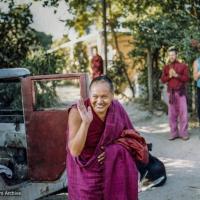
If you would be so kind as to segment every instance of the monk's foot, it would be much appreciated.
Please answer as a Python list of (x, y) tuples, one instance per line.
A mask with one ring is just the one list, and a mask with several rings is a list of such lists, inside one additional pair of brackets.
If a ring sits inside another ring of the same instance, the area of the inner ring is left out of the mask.
[(177, 136), (173, 137), (169, 137), (168, 140), (171, 141), (172, 141), (178, 138)]
[(184, 136), (186, 137), (181, 137), (181, 139), (185, 141), (188, 140), (189, 140), (189, 136)]

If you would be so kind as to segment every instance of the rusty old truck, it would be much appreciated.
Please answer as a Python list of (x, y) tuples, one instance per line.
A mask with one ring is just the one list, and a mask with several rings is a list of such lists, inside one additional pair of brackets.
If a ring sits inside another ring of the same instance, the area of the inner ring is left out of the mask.
[(65, 169), (66, 151), (66, 134), (68, 113), (67, 110), (69, 106), (82, 96), (84, 98), (88, 98), (88, 81), (87, 74), (82, 73), (78, 74), (63, 74), (45, 75), (31, 76), (29, 70), (24, 68), (14, 68), (10, 69), (0, 69), (0, 199), (31, 200), (37, 199), (55, 192), (67, 187), (67, 178)]

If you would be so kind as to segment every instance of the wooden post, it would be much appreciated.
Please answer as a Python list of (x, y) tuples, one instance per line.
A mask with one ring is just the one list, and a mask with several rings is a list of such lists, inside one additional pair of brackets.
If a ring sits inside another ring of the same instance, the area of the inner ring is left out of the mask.
[(152, 51), (148, 50), (147, 55), (147, 59), (148, 75), (148, 97), (149, 107), (149, 111), (152, 112), (153, 110), (153, 88), (152, 73), (152, 57), (151, 52)]
[(102, 0), (103, 18), (103, 28), (104, 44), (104, 74), (108, 73), (107, 72), (107, 23), (106, 25), (107, 19), (107, 14), (106, 9), (107, 11), (107, 5), (106, 0)]

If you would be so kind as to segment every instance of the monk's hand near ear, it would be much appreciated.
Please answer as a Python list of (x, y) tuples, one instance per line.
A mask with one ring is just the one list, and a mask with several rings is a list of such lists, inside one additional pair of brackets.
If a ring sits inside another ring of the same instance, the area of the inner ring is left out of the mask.
[(87, 124), (90, 124), (93, 119), (93, 117), (92, 110), (90, 106), (87, 108), (85, 107), (83, 99), (82, 98), (78, 101), (77, 106), (78, 110), (80, 115), (83, 122)]
[(98, 158), (98, 162), (101, 164), (103, 164), (103, 163), (105, 159), (105, 152), (101, 153), (97, 158)]
[(69, 113), (68, 121), (69, 133), (68, 141), (68, 145), (71, 155), (76, 157), (80, 155), (82, 152), (84, 148), (86, 142), (88, 131), (90, 124), (93, 119), (93, 116), (91, 107), (86, 108), (84, 104), (84, 103), (83, 99), (80, 99), (77, 103), (77, 110), (76, 108), (72, 108)]

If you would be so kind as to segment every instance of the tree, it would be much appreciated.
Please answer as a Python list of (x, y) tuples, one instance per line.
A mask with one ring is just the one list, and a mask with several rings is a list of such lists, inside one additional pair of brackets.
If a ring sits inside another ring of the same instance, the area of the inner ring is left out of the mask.
[[(91, 26), (94, 25), (98, 28), (102, 30), (102, 21), (103, 17), (102, 8), (102, 2), (98, 0), (87, 0), (83, 1), (77, 0), (66, 0), (66, 5), (68, 8), (69, 13), (73, 16), (72, 17), (71, 19), (66, 20), (66, 25), (71, 28), (74, 28), (80, 36), (90, 31)], [(124, 58), (123, 53), (120, 49), (119, 46), (116, 32), (120, 25), (121, 24), (120, 19), (125, 15), (125, 11), (122, 2), (118, 0), (107, 0), (107, 14), (107, 24), (109, 28), (108, 31), (110, 31), (112, 35), (112, 40), (118, 54), (116, 62), (120, 61), (121, 65), (119, 66), (123, 69), (122, 72), (123, 78), (120, 80), (122, 81), (126, 80), (134, 96), (134, 88), (130, 79), (128, 72), (127, 67), (124, 61)], [(42, 3), (43, 1), (44, 6), (52, 6), (57, 7), (59, 4), (59, 0), (41, 0)], [(115, 73), (120, 70), (118, 65), (113, 64), (114, 69), (111, 70), (110, 73), (115, 71)], [(113, 81), (117, 83), (119, 81), (114, 75), (113, 77)]]
[(72, 68), (74, 72), (88, 72), (89, 61), (88, 58), (86, 45), (82, 42), (77, 43), (74, 47), (73, 56), (74, 57), (73, 60)]
[(50, 49), (53, 42), (52, 39), (53, 38), (52, 35), (48, 35), (43, 32), (35, 31), (35, 34), (39, 45), (43, 47), (47, 50)]
[[(35, 49), (29, 52), (26, 58), (27, 59), (22, 60), (21, 63), (21, 67), (23, 67), (27, 68), (31, 71), (32, 75), (43, 75), (47, 74), (47, 75), (51, 74), (62, 73), (64, 68), (65, 68), (65, 61), (63, 55), (57, 52), (49, 54), (47, 53), (45, 48), (38, 46), (36, 51)], [(39, 81), (35, 83), (37, 105), (37, 109), (39, 109), (53, 106), (57, 105), (58, 101), (58, 97), (57, 95), (56, 88), (60, 82), (55, 81), (51, 81), (51, 85), (50, 85), (45, 82), (41, 82)]]
[(36, 39), (33, 28), (30, 28), (30, 24), (32, 23), (32, 16), (29, 9), (29, 5), (25, 5), (25, 4), (17, 6), (16, 7), (12, 1), (9, 5), (9, 9), (7, 13), (0, 11), (0, 39), (1, 37), (0, 44), (0, 58), (1, 68), (10, 67), (19, 67), (20, 61), (26, 57), (27, 53), (34, 44), (36, 44)]
[[(174, 45), (180, 49), (180, 56), (186, 63), (190, 64), (197, 55), (197, 51), (191, 45), (191, 40), (194, 39), (199, 40), (199, 33), (200, 21), (199, 23), (200, 12), (199, 1), (197, 0), (192, 1), (188, 0), (172, 0), (174, 1), (167, 0), (163, 1), (155, 0), (140, 0), (142, 1), (134, 0), (107, 0), (107, 25), (109, 26), (109, 30), (112, 34), (112, 38), (118, 53), (118, 58), (122, 64), (123, 62), (123, 54), (119, 48), (118, 50), (118, 43), (116, 35), (116, 31), (123, 26), (131, 31), (134, 39), (133, 42), (133, 50), (131, 54), (135, 64), (142, 63), (144, 67), (148, 67), (148, 70), (143, 70), (149, 73), (147, 75), (149, 85), (147, 90), (149, 98), (150, 110), (153, 104), (153, 100), (159, 100), (161, 97), (161, 93), (159, 81), (159, 78), (162, 67), (165, 63), (166, 55), (166, 51), (169, 46)], [(77, 0), (66, 0), (66, 5), (72, 15), (71, 19), (66, 21), (66, 25), (73, 28), (81, 35), (88, 31), (91, 25), (95, 24), (98, 28), (102, 23), (102, 14), (101, 1), (97, 0), (87, 0), (83, 1)], [(128, 69), (125, 65), (120, 65), (123, 70), (123, 74), (132, 89), (132, 84), (127, 73)], [(59, 2), (58, 0), (41, 0), (45, 5), (58, 6)], [(119, 71), (116, 65), (115, 68), (111, 73), (115, 74)]]
[(196, 52), (192, 49), (190, 44), (192, 38), (199, 38), (199, 33), (199, 22), (198, 17), (200, 13), (197, 1), (192, 2), (188, 1), (160, 1), (154, 0), (148, 1), (141, 1), (136, 5), (128, 8), (132, 15), (129, 19), (124, 25), (129, 28), (132, 32), (134, 40), (133, 44), (134, 46), (132, 53), (133, 58), (137, 58), (140, 63), (142, 58), (147, 61), (145, 67), (148, 67), (148, 74), (144, 74), (148, 77), (148, 87), (149, 107), (152, 111), (153, 100), (159, 100), (161, 96), (160, 93), (160, 86), (159, 81), (160, 71), (165, 63), (166, 51), (169, 46), (175, 46), (179, 49), (180, 53), (180, 58), (184, 60), (186, 63), (191, 64), (194, 59)]
[(21, 61), (20, 65), (27, 68), (31, 71), (33, 75), (48, 74), (62, 73), (62, 71), (64, 67), (64, 61), (62, 56), (55, 53), (49, 54), (46, 51), (43, 47), (39, 47), (38, 45), (37, 50), (35, 50), (29, 51), (29, 52), (26, 58)]
[[(52, 36), (46, 34), (41, 32), (37, 32), (29, 26), (32, 22), (32, 15), (29, 8), (31, 6), (25, 4), (19, 5), (15, 5), (14, 1), (5, 1), (6, 5), (8, 5), (8, 11), (6, 12), (0, 11), (0, 38), (1, 36), (0, 45), (0, 61), (1, 65), (0, 68), (21, 67), (28, 68), (33, 75), (44, 74), (49, 74), (62, 73), (65, 66), (65, 60), (63, 59), (63, 55), (58, 52), (50, 54), (46, 53), (47, 48), (51, 47), (52, 41)], [(12, 105), (18, 109), (21, 99), (17, 97), (19, 97), (20, 86), (16, 89), (10, 83), (6, 88), (4, 83), (0, 88), (1, 95), (0, 100), (5, 103), (4, 107), (8, 104)], [(54, 82), (51, 87), (40, 82), (39, 86), (42, 92), (37, 94), (39, 94), (38, 99), (39, 105), (47, 106), (51, 104), (56, 101), (56, 92), (55, 90), (57, 85)], [(15, 94), (18, 93), (18, 96)]]
[[(146, 60), (146, 65), (148, 69), (148, 74), (146, 74), (148, 77), (148, 90), (149, 107), (152, 111), (153, 100), (160, 100), (161, 94), (159, 87), (159, 79), (161, 72), (161, 66), (165, 63), (164, 59), (167, 48), (175, 43), (181, 39), (182, 35), (183, 34), (178, 32), (178, 27), (175, 22), (174, 25), (171, 20), (167, 17), (153, 16), (149, 19), (142, 20), (139, 22), (132, 22), (134, 23), (129, 22), (128, 27), (135, 31), (133, 33), (134, 43), (133, 41), (134, 49), (131, 54), (134, 58), (138, 56), (141, 58)], [(161, 60), (160, 56), (164, 56)], [(163, 55), (160, 54), (163, 53)]]

